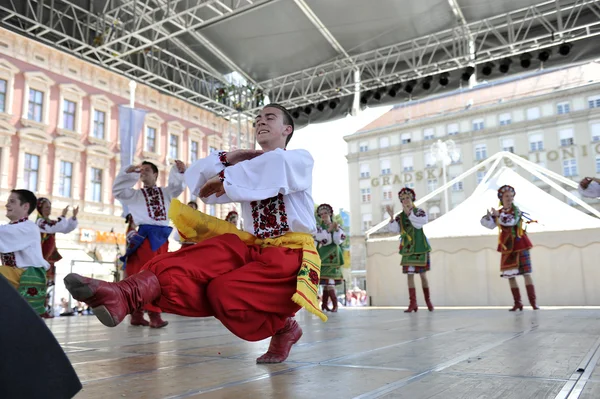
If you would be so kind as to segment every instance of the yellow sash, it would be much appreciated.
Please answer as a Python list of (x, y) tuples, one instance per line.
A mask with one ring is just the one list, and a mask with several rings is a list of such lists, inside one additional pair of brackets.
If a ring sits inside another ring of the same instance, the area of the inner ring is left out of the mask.
[(303, 257), (302, 264), (298, 273), (296, 293), (292, 296), (291, 300), (317, 316), (323, 321), (327, 321), (327, 316), (319, 309), (317, 297), (320, 275), (321, 261), (315, 247), (312, 235), (305, 233), (296, 233), (290, 232), (280, 237), (261, 239), (245, 231), (240, 230), (231, 223), (203, 213), (183, 204), (178, 199), (172, 199), (169, 210), (169, 216), (182, 237), (189, 242), (200, 242), (207, 239), (225, 234), (236, 234), (246, 245), (259, 245), (263, 247), (284, 247), (292, 249), (302, 249)]

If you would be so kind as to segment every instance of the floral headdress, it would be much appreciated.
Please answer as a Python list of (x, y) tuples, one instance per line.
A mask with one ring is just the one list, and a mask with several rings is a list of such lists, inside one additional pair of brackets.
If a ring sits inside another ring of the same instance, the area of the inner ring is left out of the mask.
[(43, 197), (41, 197), (37, 199), (36, 209), (37, 211), (41, 216), (42, 212), (42, 207), (45, 202), (47, 202), (51, 205), (51, 201), (47, 198)]
[(416, 195), (415, 191), (408, 187), (404, 187), (398, 192), (398, 196), (400, 199), (402, 195), (407, 194), (410, 196), (412, 201), (415, 201), (416, 199)]
[(326, 210), (332, 217), (333, 215), (333, 208), (328, 204), (324, 203), (324, 204), (319, 205), (317, 209), (317, 215), (319, 215), (322, 210)]
[(516, 192), (514, 188), (512, 186), (508, 185), (504, 185), (498, 189), (498, 193), (497, 194), (500, 201), (502, 201), (503, 194), (506, 192), (511, 192), (514, 196), (516, 193)]
[(227, 215), (225, 219), (226, 221), (231, 222), (232, 217), (238, 217), (238, 213), (235, 211), (230, 211)]

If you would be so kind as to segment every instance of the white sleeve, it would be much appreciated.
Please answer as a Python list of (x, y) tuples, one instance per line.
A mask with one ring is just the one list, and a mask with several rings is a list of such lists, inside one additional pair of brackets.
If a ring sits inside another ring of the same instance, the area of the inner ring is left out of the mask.
[(496, 223), (492, 216), (491, 216), (486, 215), (481, 218), (481, 225), (489, 229), (493, 229), (496, 227)]
[(305, 150), (294, 150), (286, 151), (277, 149), (265, 153), (253, 159), (241, 162), (225, 169), (224, 176), (224, 188), (227, 195), (233, 202), (246, 202), (271, 198), (279, 194), (287, 195), (291, 193), (310, 190), (312, 186), (312, 174), (314, 161), (311, 155)]
[(169, 174), (168, 180), (168, 184), (165, 191), (167, 191), (168, 195), (172, 198), (176, 198), (183, 192), (184, 188), (185, 179), (184, 178), (184, 173), (179, 172), (177, 166), (173, 166)]
[(415, 208), (410, 214), (408, 217), (409, 220), (415, 229), (422, 229), (424, 225), (428, 222), (428, 218), (427, 213), (423, 210), (419, 208)]
[(181, 243), (182, 240), (180, 235), (179, 234), (177, 229), (175, 228), (173, 228), (173, 232), (172, 236), (173, 240), (177, 241), (177, 242)]
[[(17, 223), (15, 224), (10, 224), (0, 225), (0, 253), (9, 253), (23, 250), (29, 247), (32, 242), (32, 231), (33, 225), (26, 223)], [(41, 243), (41, 239), (38, 232), (35, 238), (37, 240)]]
[(318, 244), (323, 245), (328, 245), (332, 243), (331, 236), (331, 234), (326, 230), (321, 229), (319, 228), (316, 233), (315, 236), (315, 240)]
[[(216, 151), (204, 158), (196, 161), (188, 168), (184, 174), (185, 183), (189, 188), (194, 196), (199, 196), (199, 192), (206, 182), (221, 172), (225, 167), (218, 157), (219, 152)], [(216, 195), (212, 195), (207, 198), (201, 198), (202, 201), (209, 204), (226, 203), (233, 202), (225, 195), (216, 198)]]
[(333, 233), (333, 242), (337, 245), (341, 245), (344, 241), (346, 237), (345, 236), (343, 229), (340, 227), (339, 226), (338, 230)]
[(400, 233), (400, 227), (399, 222), (395, 219), (389, 223), (388, 228), (389, 231), (395, 233)]
[(41, 218), (37, 219), (36, 223), (42, 233), (53, 234), (58, 233), (62, 233), (67, 234), (74, 229), (70, 229), (70, 220), (65, 217), (59, 217), (55, 224), (48, 223), (45, 219)]
[(69, 233), (76, 229), (78, 226), (78, 219), (71, 217), (73, 218), (67, 219), (69, 220), (69, 224), (68, 231), (65, 233)]
[(596, 182), (597, 181), (593, 181), (588, 185), (587, 189), (584, 189), (580, 186), (578, 186), (578, 191), (582, 196), (590, 198), (600, 198), (600, 183)]
[(134, 202), (135, 195), (137, 190), (133, 189), (133, 187), (139, 179), (140, 173), (135, 172), (127, 173), (124, 171), (128, 168), (126, 167), (116, 175), (113, 185), (113, 194), (114, 198), (118, 200), (124, 204), (130, 204)]

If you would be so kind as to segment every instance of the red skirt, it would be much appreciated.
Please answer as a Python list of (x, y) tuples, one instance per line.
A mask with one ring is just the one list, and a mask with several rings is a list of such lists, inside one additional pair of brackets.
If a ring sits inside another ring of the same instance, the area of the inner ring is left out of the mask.
[(224, 234), (155, 258), (143, 267), (156, 275), (161, 285), (162, 295), (154, 304), (166, 312), (191, 317), (216, 317), (236, 336), (249, 341), (258, 341), (272, 336), (283, 327), (287, 319), (295, 314), (301, 307), (291, 300), (296, 291), (297, 275), (302, 263), (302, 250), (279, 247), (270, 247), (262, 248), (257, 245), (246, 245), (238, 236), (231, 234)]

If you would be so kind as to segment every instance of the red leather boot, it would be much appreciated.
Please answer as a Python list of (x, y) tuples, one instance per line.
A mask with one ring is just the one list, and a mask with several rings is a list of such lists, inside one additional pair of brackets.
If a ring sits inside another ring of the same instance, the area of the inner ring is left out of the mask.
[(434, 307), (431, 302), (430, 297), (430, 292), (429, 287), (423, 287), (424, 298), (427, 305), (429, 311), (433, 311), (434, 309)]
[(405, 313), (416, 312), (418, 311), (418, 307), (416, 299), (416, 289), (414, 288), (409, 288), (409, 298), (410, 300), (409, 307), (404, 311)]
[(87, 303), (92, 309), (95, 316), (106, 326), (113, 327), (119, 324), (127, 315), (160, 297), (161, 289), (157, 277), (150, 271), (145, 270), (116, 283), (111, 283), (70, 273), (64, 278), (65, 286), (75, 299)]
[(333, 286), (330, 290), (330, 291), (329, 295), (331, 299), (333, 304), (331, 312), (337, 312), (338, 310), (338, 301), (335, 289)]
[(539, 308), (536, 303), (536, 298), (535, 289), (533, 284), (529, 285), (526, 285), (526, 289), (529, 301), (533, 309), (534, 310), (538, 310)]
[(155, 312), (149, 312), (150, 323), (150, 327), (153, 328), (160, 328), (164, 327), (168, 325), (168, 321), (164, 321), (161, 317), (161, 313)]
[(321, 307), (322, 311), (330, 311), (329, 307), (328, 309), (329, 295), (329, 291), (327, 288), (327, 286), (326, 285), (323, 289), (322, 298), (322, 302)]
[(137, 309), (131, 313), (131, 317), (130, 324), (133, 326), (149, 326), (150, 324), (144, 317), (144, 311), (141, 309)]
[(257, 364), (276, 363), (280, 363), (286, 360), (292, 347), (302, 336), (302, 330), (296, 321), (292, 318), (288, 318), (284, 327), (275, 334), (271, 339), (269, 347), (267, 352), (256, 360)]
[(518, 287), (514, 288), (511, 288), (514, 300), (514, 306), (510, 309), (508, 310), (513, 312), (517, 310), (523, 311), (523, 304), (522, 306), (520, 291)]

